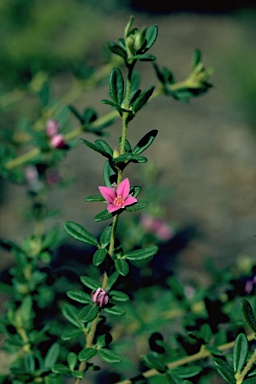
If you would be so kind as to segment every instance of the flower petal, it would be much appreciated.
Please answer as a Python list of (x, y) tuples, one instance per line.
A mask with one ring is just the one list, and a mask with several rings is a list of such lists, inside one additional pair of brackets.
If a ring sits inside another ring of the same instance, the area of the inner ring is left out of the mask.
[(132, 196), (128, 196), (124, 203), (124, 206), (127, 206), (133, 204), (137, 202), (137, 199), (136, 198)]
[(115, 189), (103, 186), (100, 186), (98, 187), (101, 194), (105, 199), (108, 202), (112, 204), (116, 196), (116, 191)]
[(117, 190), (117, 195), (123, 197), (123, 199), (126, 199), (129, 194), (130, 190), (130, 183), (128, 178), (125, 179), (118, 185)]
[(109, 203), (107, 208), (109, 213), (115, 212), (116, 211), (122, 208), (120, 208), (120, 207), (111, 203)]

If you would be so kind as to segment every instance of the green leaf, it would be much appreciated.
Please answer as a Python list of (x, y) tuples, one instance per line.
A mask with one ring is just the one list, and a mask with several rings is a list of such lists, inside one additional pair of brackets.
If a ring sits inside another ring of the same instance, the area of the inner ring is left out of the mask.
[(112, 158), (111, 157), (108, 152), (106, 152), (103, 148), (102, 150), (102, 146), (92, 143), (85, 139), (81, 138), (80, 137), (80, 141), (87, 146), (97, 152), (108, 158)]
[(141, 209), (144, 209), (148, 204), (149, 203), (145, 200), (139, 200), (137, 203), (131, 206), (128, 206), (124, 209), (128, 212), (132, 212), (137, 211)]
[(54, 227), (50, 229), (46, 235), (44, 237), (42, 243), (42, 250), (48, 249), (49, 248), (53, 245), (55, 244), (56, 240), (58, 237), (59, 233), (59, 229), (55, 226)]
[(233, 352), (233, 365), (234, 371), (235, 373), (240, 372), (241, 372), (246, 362), (248, 354), (248, 350), (249, 346), (247, 338), (245, 334), (241, 333), (236, 337)]
[(216, 368), (220, 375), (230, 384), (236, 384), (236, 380), (234, 376), (234, 373), (227, 361), (225, 359), (218, 357), (216, 357), (212, 359), (213, 362), (216, 366)]
[(143, 359), (148, 367), (155, 369), (159, 372), (163, 373), (166, 372), (167, 368), (163, 361), (160, 358), (160, 357), (150, 354), (151, 355), (147, 354), (149, 355), (142, 355)]
[(50, 368), (55, 364), (59, 356), (60, 352), (60, 346), (57, 342), (53, 344), (52, 344), (47, 353), (44, 360), (44, 367), (49, 369)]
[(136, 155), (140, 154), (146, 150), (153, 142), (158, 133), (158, 130), (152, 130), (146, 134), (137, 144), (134, 148), (133, 150), (133, 154)]
[(68, 321), (77, 327), (80, 328), (82, 327), (82, 325), (79, 321), (77, 315), (78, 317), (78, 312), (77, 308), (69, 304), (65, 303), (62, 310), (64, 315)]
[(68, 365), (71, 371), (73, 371), (76, 365), (77, 361), (77, 357), (76, 353), (72, 352), (70, 352), (67, 357), (67, 359)]
[(93, 304), (89, 305), (88, 305), (81, 310), (78, 315), (78, 319), (83, 322), (87, 323), (93, 321), (97, 316), (99, 311), (99, 307), (97, 305)]
[(27, 353), (26, 355), (25, 353), (24, 359), (26, 370), (28, 373), (33, 374), (35, 370), (35, 359), (33, 355), (31, 353)]
[(66, 293), (69, 298), (80, 303), (85, 304), (90, 303), (91, 301), (91, 297), (86, 293), (80, 290), (71, 290)]
[(158, 247), (153, 245), (144, 248), (132, 251), (122, 256), (125, 258), (129, 260), (134, 261), (143, 260), (149, 258), (153, 256), (157, 253), (158, 249)]
[(129, 296), (123, 292), (115, 290), (111, 290), (110, 295), (113, 300), (120, 302), (125, 302), (130, 300)]
[(82, 350), (81, 350), (78, 356), (79, 361), (84, 362), (82, 361), (87, 361), (92, 358), (92, 357), (96, 355), (97, 351), (96, 349), (92, 348), (86, 348)]
[(97, 290), (100, 286), (99, 282), (97, 280), (90, 277), (85, 276), (81, 276), (80, 279), (83, 284), (87, 287), (93, 290)]
[(112, 149), (107, 142), (103, 140), (97, 139), (95, 142), (95, 144), (99, 146), (105, 153), (109, 153), (108, 154), (111, 159), (113, 155), (113, 151)]
[(74, 339), (78, 338), (84, 334), (82, 329), (72, 329), (74, 330), (69, 330), (64, 332), (61, 336), (61, 339), (65, 341), (73, 340)]
[(104, 165), (103, 174), (104, 181), (106, 186), (108, 187), (112, 187), (112, 184), (116, 182), (117, 180), (117, 172), (116, 170), (112, 168), (109, 161), (106, 161)]
[[(125, 140), (125, 152), (132, 152), (132, 148), (130, 143), (126, 138)], [(122, 141), (122, 137), (119, 137), (118, 143), (119, 141), (119, 146), (120, 146)]]
[(145, 38), (146, 42), (147, 40), (146, 48), (147, 50), (152, 47), (156, 40), (158, 35), (158, 27), (155, 25), (153, 25), (149, 27), (146, 29)]
[(105, 312), (106, 312), (115, 316), (123, 316), (126, 312), (123, 308), (115, 305), (116, 306), (110, 307), (108, 307), (104, 308)]
[(64, 224), (64, 227), (67, 233), (75, 239), (84, 243), (98, 247), (99, 245), (97, 239), (84, 228), (80, 225), (74, 222), (69, 221)]
[(133, 56), (131, 56), (130, 59), (131, 60), (148, 61), (155, 61), (156, 59), (157, 58), (153, 55), (149, 54), (138, 54)]
[(115, 267), (117, 271), (120, 275), (125, 276), (129, 273), (129, 266), (127, 262), (124, 259), (118, 258), (115, 261)]
[(100, 194), (96, 194), (98, 195), (91, 195), (85, 198), (84, 201), (87, 202), (96, 202), (105, 201), (104, 197)]
[(180, 378), (188, 378), (193, 377), (197, 375), (202, 371), (202, 367), (198, 366), (188, 366), (186, 367), (181, 367), (173, 369), (172, 372)]
[(106, 248), (109, 245), (111, 237), (112, 229), (112, 225), (110, 225), (106, 227), (102, 233), (100, 237), (100, 244), (102, 248)]
[(254, 332), (255, 334), (256, 332), (256, 319), (252, 308), (248, 300), (247, 300), (243, 298), (242, 301), (242, 308), (243, 314), (247, 323), (251, 328)]
[(114, 102), (115, 102), (120, 105), (121, 105), (122, 101), (123, 101), (124, 89), (124, 81), (123, 76), (121, 71), (118, 67), (114, 67), (111, 72), (110, 76), (110, 80), (109, 84), (110, 88), (110, 94)]
[(113, 162), (118, 164), (119, 163), (128, 162), (133, 157), (131, 153), (126, 153), (124, 154), (123, 154), (113, 159)]
[(132, 156), (131, 160), (130, 161), (134, 163), (146, 163), (148, 161), (146, 157), (142, 156)]
[(127, 54), (124, 48), (123, 48), (118, 44), (114, 42), (110, 41), (108, 41), (108, 47), (110, 50), (110, 51), (126, 60), (127, 56)]
[(192, 68), (195, 68), (201, 61), (201, 51), (197, 49), (194, 52), (194, 54), (192, 60)]
[(65, 374), (70, 372), (70, 370), (66, 365), (62, 364), (55, 364), (52, 368), (52, 370), (54, 373)]
[(108, 220), (112, 218), (113, 216), (113, 214), (108, 212), (107, 208), (106, 210), (102, 211), (95, 216), (94, 218), (95, 222), (98, 222)]
[(134, 113), (136, 113), (146, 104), (148, 100), (151, 96), (153, 92), (155, 87), (153, 86), (151, 86), (146, 89), (146, 90), (142, 92), (138, 98), (136, 100), (132, 106)]
[(31, 296), (29, 295), (24, 298), (20, 307), (20, 315), (23, 321), (26, 322), (30, 320), (32, 316), (32, 309), (33, 301)]
[[(114, 285), (118, 279), (119, 277), (119, 273), (116, 271), (114, 271), (110, 276), (107, 283), (107, 290), (110, 290)], [(128, 267), (129, 269), (129, 266)]]
[(107, 255), (107, 251), (104, 249), (98, 249), (94, 254), (93, 259), (93, 263), (95, 266), (99, 266), (105, 259)]
[(78, 379), (82, 379), (84, 377), (84, 373), (83, 371), (75, 370), (77, 371), (72, 371), (71, 374), (74, 378)]
[(106, 348), (103, 348), (98, 350), (98, 354), (102, 359), (108, 363), (117, 363), (121, 361), (121, 357), (118, 354), (111, 350)]

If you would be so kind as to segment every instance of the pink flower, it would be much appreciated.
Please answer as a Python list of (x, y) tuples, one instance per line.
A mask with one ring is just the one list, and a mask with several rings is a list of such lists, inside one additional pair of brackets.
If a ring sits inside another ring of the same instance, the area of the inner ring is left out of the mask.
[(66, 141), (65, 143), (64, 135), (60, 134), (56, 134), (58, 135), (55, 135), (51, 138), (50, 143), (53, 148), (62, 148), (66, 146)]
[(171, 228), (164, 220), (152, 217), (152, 216), (143, 214), (141, 218), (141, 225), (150, 232), (154, 234), (161, 240), (162, 240), (166, 241), (171, 239), (172, 238), (174, 234), (172, 229)]
[(107, 291), (102, 288), (98, 288), (92, 295), (92, 301), (98, 305), (100, 307), (106, 306), (109, 301), (109, 296)]
[(46, 128), (46, 133), (49, 138), (52, 138), (57, 135), (60, 129), (60, 126), (58, 121), (54, 119), (51, 119), (47, 121)]
[(125, 178), (117, 187), (110, 188), (105, 186), (100, 186), (99, 189), (101, 194), (105, 199), (108, 203), (108, 211), (111, 213), (120, 209), (122, 209), (128, 206), (137, 202), (137, 199), (129, 194), (130, 190), (130, 183), (128, 179), (129, 178)]

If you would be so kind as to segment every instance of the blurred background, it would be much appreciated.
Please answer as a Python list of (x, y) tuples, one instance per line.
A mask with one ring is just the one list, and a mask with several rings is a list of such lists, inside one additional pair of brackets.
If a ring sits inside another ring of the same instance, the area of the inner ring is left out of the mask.
[[(133, 145), (150, 129), (159, 129), (158, 137), (147, 153), (150, 166), (157, 170), (157, 182), (152, 188), (167, 191), (163, 203), (168, 221), (175, 223), (186, 234), (184, 246), (178, 247), (178, 256), (175, 260), (177, 270), (181, 269), (189, 274), (192, 269), (200, 275), (205, 257), (213, 258), (219, 266), (231, 264), (234, 259), (246, 255), (254, 258), (256, 239), (256, 116), (255, 110), (256, 92), (256, 50), (255, 46), (256, 28), (256, 9), (254, 0), (217, 2), (185, 1), (106, 0), (101, 2), (94, 0), (2, 0), (0, 6), (0, 90), (2, 94), (27, 84), (38, 71), (46, 71), (51, 77), (56, 98), (65, 95), (69, 87), (71, 74), (83, 65), (100, 67), (107, 56), (106, 41), (120, 38), (131, 14), (135, 17), (134, 27), (155, 24), (159, 26), (159, 38), (150, 53), (155, 54), (159, 65), (168, 67), (174, 74), (176, 81), (182, 80), (190, 73), (193, 51), (197, 48), (202, 51), (205, 66), (215, 69), (212, 79), (213, 87), (206, 95), (185, 104), (163, 96), (153, 100), (148, 107), (142, 110), (131, 124), (129, 134)], [(96, 234), (101, 229), (100, 224), (93, 223), (93, 216), (103, 208), (97, 204), (86, 204), (83, 200), (87, 195), (97, 193), (97, 187), (103, 183), (102, 172), (103, 160), (83, 145), (78, 145), (75, 151), (70, 151), (62, 166), (63, 177), (74, 179), (74, 183), (67, 188), (53, 192), (48, 202), (49, 208), (60, 209), (60, 216), (56, 219), (61, 228), (66, 220), (79, 222)], [(1, 237), (20, 242), (31, 231), (30, 224), (22, 214), (28, 205), (27, 193), (22, 185), (11, 184), (1, 179), (1, 196), (0, 213)], [(34, 101), (29, 98), (24, 98), (10, 108), (2, 109), (0, 117), (1, 128), (13, 131), (20, 120), (29, 117), (32, 121), (36, 116)], [(77, 108), (93, 107), (103, 116), (110, 108), (100, 102), (108, 96), (108, 79), (96, 89), (85, 93), (72, 104)], [(138, 66), (142, 76), (142, 87), (157, 84), (151, 63), (143, 63)], [(118, 124), (110, 128), (110, 143), (115, 146), (120, 132)], [(134, 183), (140, 183), (142, 166), (134, 165), (131, 171)], [(4, 266), (9, 263), (8, 256), (3, 253), (2, 262)], [(76, 126), (75, 120), (71, 118), (70, 124)], [(95, 140), (88, 135), (88, 140)]]

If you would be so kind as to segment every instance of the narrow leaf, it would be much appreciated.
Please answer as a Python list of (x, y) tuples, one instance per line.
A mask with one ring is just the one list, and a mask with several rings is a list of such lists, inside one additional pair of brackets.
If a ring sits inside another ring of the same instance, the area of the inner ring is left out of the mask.
[(106, 348), (103, 348), (98, 350), (98, 354), (102, 359), (108, 363), (117, 363), (121, 361), (121, 357), (118, 354), (111, 350)]
[(126, 60), (127, 56), (127, 54), (124, 48), (123, 48), (119, 45), (114, 42), (110, 41), (108, 41), (108, 47), (112, 53), (116, 54)]
[(44, 360), (44, 367), (47, 368), (51, 368), (56, 362), (59, 356), (60, 352), (60, 346), (57, 342), (53, 344), (52, 344), (47, 353)]
[(100, 243), (102, 248), (106, 248), (109, 245), (111, 237), (112, 229), (112, 225), (110, 225), (106, 227), (102, 233), (100, 237)]
[(126, 312), (123, 308), (115, 305), (116, 306), (110, 307), (108, 307), (104, 308), (105, 312), (106, 312), (115, 316), (123, 316)]
[(256, 319), (252, 308), (248, 300), (247, 300), (243, 298), (242, 301), (242, 308), (243, 314), (247, 323), (256, 334)]
[(108, 220), (112, 218), (113, 216), (113, 214), (108, 212), (108, 210), (104, 210), (97, 214), (94, 218), (95, 222), (98, 222)]
[(186, 367), (182, 367), (176, 368), (173, 370), (172, 371), (174, 374), (180, 378), (184, 378), (184, 379), (193, 377), (197, 375), (202, 371), (202, 367), (198, 366), (190, 366)]
[(97, 316), (99, 311), (99, 307), (93, 304), (92, 305), (88, 305), (81, 310), (78, 315), (78, 319), (83, 322), (87, 323), (93, 321)]
[(98, 195), (91, 195), (85, 198), (84, 201), (87, 202), (96, 202), (105, 201), (104, 197), (100, 194), (96, 194)]
[(117, 258), (115, 261), (115, 267), (117, 271), (120, 275), (125, 276), (129, 273), (129, 266), (127, 262), (123, 259)]
[(134, 261), (139, 260), (143, 260), (153, 256), (157, 253), (158, 249), (158, 247), (156, 246), (148, 246), (148, 247), (132, 251), (124, 255), (123, 257), (129, 260)]
[(150, 355), (145, 355), (144, 354), (143, 359), (148, 367), (155, 369), (159, 372), (163, 373), (165, 372), (167, 368), (166, 366), (158, 356)]
[(126, 207), (125, 210), (128, 212), (132, 212), (137, 211), (141, 209), (144, 209), (148, 204), (149, 203), (145, 200), (139, 200), (137, 203), (131, 206)]
[(87, 361), (92, 358), (92, 357), (96, 355), (97, 351), (96, 349), (92, 348), (86, 348), (82, 350), (81, 350), (78, 356), (79, 361), (84, 362), (82, 361)]
[(99, 266), (105, 259), (107, 255), (107, 251), (104, 249), (98, 249), (94, 254), (93, 259), (93, 263), (95, 266)]
[(65, 341), (67, 341), (75, 339), (83, 335), (84, 334), (82, 329), (75, 329), (67, 331), (66, 331), (61, 335), (61, 339)]
[(143, 91), (134, 103), (133, 106), (133, 110), (135, 113), (139, 111), (147, 102), (148, 100), (151, 96), (153, 92), (155, 87), (154, 86), (150, 86), (144, 91)]
[(100, 286), (99, 282), (97, 280), (90, 277), (85, 276), (81, 276), (80, 279), (83, 284), (87, 287), (93, 290), (95, 290), (99, 288)]
[(110, 89), (110, 94), (114, 102), (115, 102), (120, 105), (121, 105), (122, 101), (123, 101), (124, 87), (124, 81), (123, 76), (121, 71), (118, 67), (114, 67), (111, 72), (110, 77), (110, 83), (109, 81)]
[(70, 352), (67, 357), (68, 367), (69, 365), (70, 370), (72, 370), (73, 371), (76, 365), (77, 361), (77, 357), (76, 353), (72, 352)]
[(93, 245), (97, 247), (99, 246), (97, 239), (84, 228), (80, 225), (74, 222), (69, 221), (64, 224), (64, 227), (68, 234), (77, 240), (88, 244)]
[(111, 290), (110, 295), (113, 300), (120, 302), (125, 302), (130, 300), (129, 296), (123, 292), (115, 290)]
[(67, 292), (67, 296), (73, 300), (83, 304), (86, 304), (91, 302), (91, 300), (90, 296), (86, 293), (80, 290), (71, 290)]
[(95, 144), (99, 146), (104, 152), (109, 154), (110, 158), (113, 156), (113, 151), (112, 149), (106, 141), (98, 139), (98, 140), (95, 141)]
[(146, 47), (147, 50), (152, 47), (156, 40), (158, 35), (158, 27), (156, 25), (152, 25), (146, 29), (145, 38), (147, 42)]
[(241, 333), (236, 337), (233, 352), (233, 366), (235, 373), (240, 372), (241, 372), (246, 362), (247, 358), (249, 345), (248, 342), (246, 335), (242, 333)]
[(108, 158), (112, 158), (111, 157), (109, 154), (109, 153), (102, 149), (102, 147), (96, 144), (92, 143), (85, 139), (81, 138), (80, 137), (80, 141), (87, 146), (97, 152)]
[(236, 384), (236, 380), (234, 376), (234, 373), (227, 361), (221, 358), (217, 357), (216, 357), (212, 359), (213, 362), (216, 366), (216, 368), (220, 375), (230, 384)]
[(133, 150), (133, 154), (136, 155), (137, 155), (145, 151), (153, 142), (158, 133), (158, 130), (152, 130), (146, 134), (137, 144), (134, 148)]
[(63, 311), (63, 314), (69, 322), (76, 326), (76, 327), (81, 328), (82, 326), (80, 322), (78, 320), (77, 315), (78, 317), (78, 312), (77, 308), (69, 304), (64, 304), (62, 311)]

